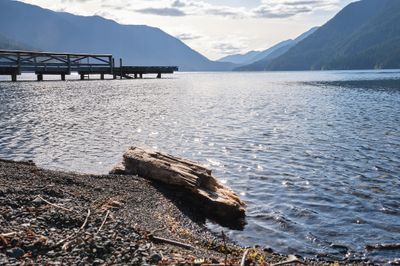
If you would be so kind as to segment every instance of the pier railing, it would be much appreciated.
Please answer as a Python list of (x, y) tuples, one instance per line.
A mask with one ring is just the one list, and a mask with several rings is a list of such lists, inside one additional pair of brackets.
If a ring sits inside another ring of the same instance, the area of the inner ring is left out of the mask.
[(114, 64), (115, 60), (111, 54), (90, 54), (68, 53), (61, 53), (39, 52), (29, 51), (7, 50), (0, 50), (0, 75), (10, 75), (13, 81), (17, 81), (17, 75), (21, 75), (21, 73), (36, 73), (38, 81), (43, 81), (43, 75), (60, 75), (62, 80), (65, 80), (65, 76), (71, 74), (71, 72), (77, 72), (80, 76), (82, 80), (87, 76), (93, 74), (99, 74), (102, 80), (105, 74), (113, 75), (115, 80), (117, 77), (129, 79), (134, 78), (142, 78), (144, 74), (157, 74), (157, 78), (161, 78), (161, 74), (168, 73), (172, 73), (178, 71), (178, 67), (172, 66), (122, 66), (122, 59), (120, 59), (120, 66), (115, 68)]
[(28, 51), (20, 51), (0, 50), (0, 75), (11, 75), (13, 80), (16, 80), (16, 75), (19, 75), (23, 72), (34, 73), (38, 75), (38, 80), (42, 79), (44, 75), (61, 75), (63, 79), (72, 72), (80, 72), (84, 71), (89, 72), (92, 74), (113, 74), (113, 64), (112, 55), (108, 54), (87, 54), (65, 53), (34, 52)]

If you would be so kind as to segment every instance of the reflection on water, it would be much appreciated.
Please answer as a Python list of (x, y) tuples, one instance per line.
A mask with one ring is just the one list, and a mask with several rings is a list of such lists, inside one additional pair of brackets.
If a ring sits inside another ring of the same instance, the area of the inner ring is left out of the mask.
[[(215, 174), (240, 194), (248, 204), (248, 224), (244, 231), (231, 231), (229, 235), (242, 243), (250, 245), (256, 243), (269, 246), (280, 252), (314, 256), (341, 258), (367, 258), (379, 261), (400, 257), (399, 251), (365, 252), (365, 244), (400, 242), (400, 108), (399, 71), (348, 72), (212, 73), (182, 73), (167, 79), (89, 81), (0, 83), (0, 157), (10, 159), (32, 159), (40, 165), (48, 168), (91, 173), (106, 173), (118, 161), (125, 150), (132, 145), (151, 147), (199, 161), (214, 169)], [(219, 230), (217, 226), (210, 224), (211, 229)]]

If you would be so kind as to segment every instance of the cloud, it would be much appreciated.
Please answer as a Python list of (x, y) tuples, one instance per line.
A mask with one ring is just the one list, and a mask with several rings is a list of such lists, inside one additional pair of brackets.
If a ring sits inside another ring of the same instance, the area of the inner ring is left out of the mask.
[(213, 49), (217, 51), (219, 53), (223, 55), (228, 55), (237, 54), (242, 52), (242, 47), (237, 46), (230, 43), (224, 42), (220, 42), (222, 43), (218, 43), (214, 44)]
[(155, 15), (162, 16), (172, 16), (177, 17), (182, 16), (186, 16), (186, 13), (183, 11), (177, 8), (171, 8), (168, 7), (164, 8), (147, 8), (134, 10), (139, 13)]
[(186, 3), (182, 1), (178, 0), (176, 0), (172, 3), (172, 7), (178, 8), (185, 7), (186, 5)]
[(90, 1), (92, 0), (61, 0), (62, 3), (67, 3), (67, 2), (71, 3), (72, 2), (85, 3)]
[(101, 7), (107, 10), (117, 10), (115, 11), (125, 10), (131, 6), (131, 4), (130, 3), (118, 4), (117, 3), (113, 4), (104, 3), (100, 5), (102, 6)]
[(189, 14), (193, 15), (206, 16), (214, 16), (234, 18), (236, 19), (241, 18), (245, 18), (247, 15), (245, 9), (240, 7), (236, 7), (217, 5), (211, 4), (203, 1), (183, 0), (177, 0), (180, 2), (181, 8), (185, 10)]
[[(189, 0), (170, 0), (169, 5), (163, 8), (159, 8), (149, 7), (137, 10), (135, 11), (142, 13), (163, 16), (183, 16), (187, 15), (196, 16), (213, 16), (238, 19), (253, 18), (286, 18), (306, 13), (310, 13), (318, 9), (330, 9), (337, 6), (340, 0), (262, 0), (258, 7), (246, 9), (244, 6), (233, 6), (212, 4), (209, 2), (198, 0), (199, 1)], [(154, 1), (154, 4), (161, 4), (157, 1)]]
[(214, 7), (216, 8), (207, 8), (204, 13), (207, 15), (211, 15), (218, 16), (234, 18), (240, 19), (241, 18), (245, 18), (246, 16), (245, 12), (244, 12), (241, 10), (236, 9), (232, 8), (218, 7)]
[(195, 35), (190, 33), (183, 33), (175, 35), (175, 37), (183, 41), (190, 40), (196, 40), (201, 38), (203, 37), (199, 35)]
[(265, 18), (286, 18), (298, 15), (304, 13), (310, 13), (318, 9), (331, 9), (335, 7), (339, 4), (337, 0), (263, 0), (260, 6), (252, 10), (254, 17)]
[[(151, 5), (145, 8), (136, 10), (134, 11), (141, 13), (163, 16), (184, 16), (188, 15), (195, 16), (215, 16), (235, 18), (243, 18), (247, 16), (244, 13), (244, 8), (236, 8), (228, 6), (222, 6), (218, 5), (210, 4), (204, 1), (184, 0), (175, 0), (170, 2), (169, 6), (161, 8), (156, 8)], [(161, 3), (155, 0), (153, 5), (158, 5)]]
[[(337, 9), (340, 5), (340, 0), (258, 0), (258, 7), (255, 0), (253, 5), (244, 4), (240, 5), (232, 4), (228, 1), (222, 1), (226, 4), (217, 4), (216, 1), (206, 0), (134, 0), (130, 1), (118, 0), (55, 0), (54, 2), (63, 3), (57, 8), (61, 9), (70, 10), (71, 3), (92, 6), (97, 5), (96, 12), (111, 12), (116, 11), (125, 12), (136, 12), (144, 14), (160, 16), (180, 17), (187, 16), (210, 17), (217, 17), (229, 19), (268, 19), (287, 18), (305, 14), (312, 13), (317, 10), (328, 10)], [(21, 0), (30, 2), (45, 0)]]

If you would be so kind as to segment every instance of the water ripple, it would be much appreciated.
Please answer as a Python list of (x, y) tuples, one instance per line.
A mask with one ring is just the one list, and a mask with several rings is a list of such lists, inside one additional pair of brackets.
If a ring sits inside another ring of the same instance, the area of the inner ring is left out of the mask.
[[(400, 235), (400, 101), (399, 72), (361, 71), (357, 72), (243, 73), (201, 73), (179, 74), (170, 79), (149, 79), (137, 81), (120, 80), (108, 81), (26, 82), (16, 83), (0, 82), (0, 156), (9, 159), (30, 159), (47, 168), (90, 173), (107, 173), (120, 158), (123, 152), (131, 145), (152, 147), (201, 162), (211, 167), (215, 174), (240, 194), (248, 205), (248, 224), (244, 231), (230, 231), (229, 235), (246, 245), (259, 244), (269, 246), (280, 252), (337, 259), (365, 257), (379, 263), (400, 258), (399, 251), (364, 251), (365, 244), (398, 242)], [(210, 229), (219, 230), (217, 226), (210, 223)]]

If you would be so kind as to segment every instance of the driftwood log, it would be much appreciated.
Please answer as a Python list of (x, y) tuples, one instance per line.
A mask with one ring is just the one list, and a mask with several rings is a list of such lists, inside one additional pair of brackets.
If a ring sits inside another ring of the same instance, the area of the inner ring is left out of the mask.
[(230, 189), (218, 182), (209, 169), (195, 162), (175, 157), (167, 154), (135, 147), (131, 147), (123, 156), (123, 162), (117, 165), (110, 173), (111, 174), (137, 175), (149, 179), (161, 182), (181, 191), (190, 199), (192, 203), (196, 204), (209, 216), (223, 222), (234, 223), (245, 216), (245, 205), (235, 193)]

